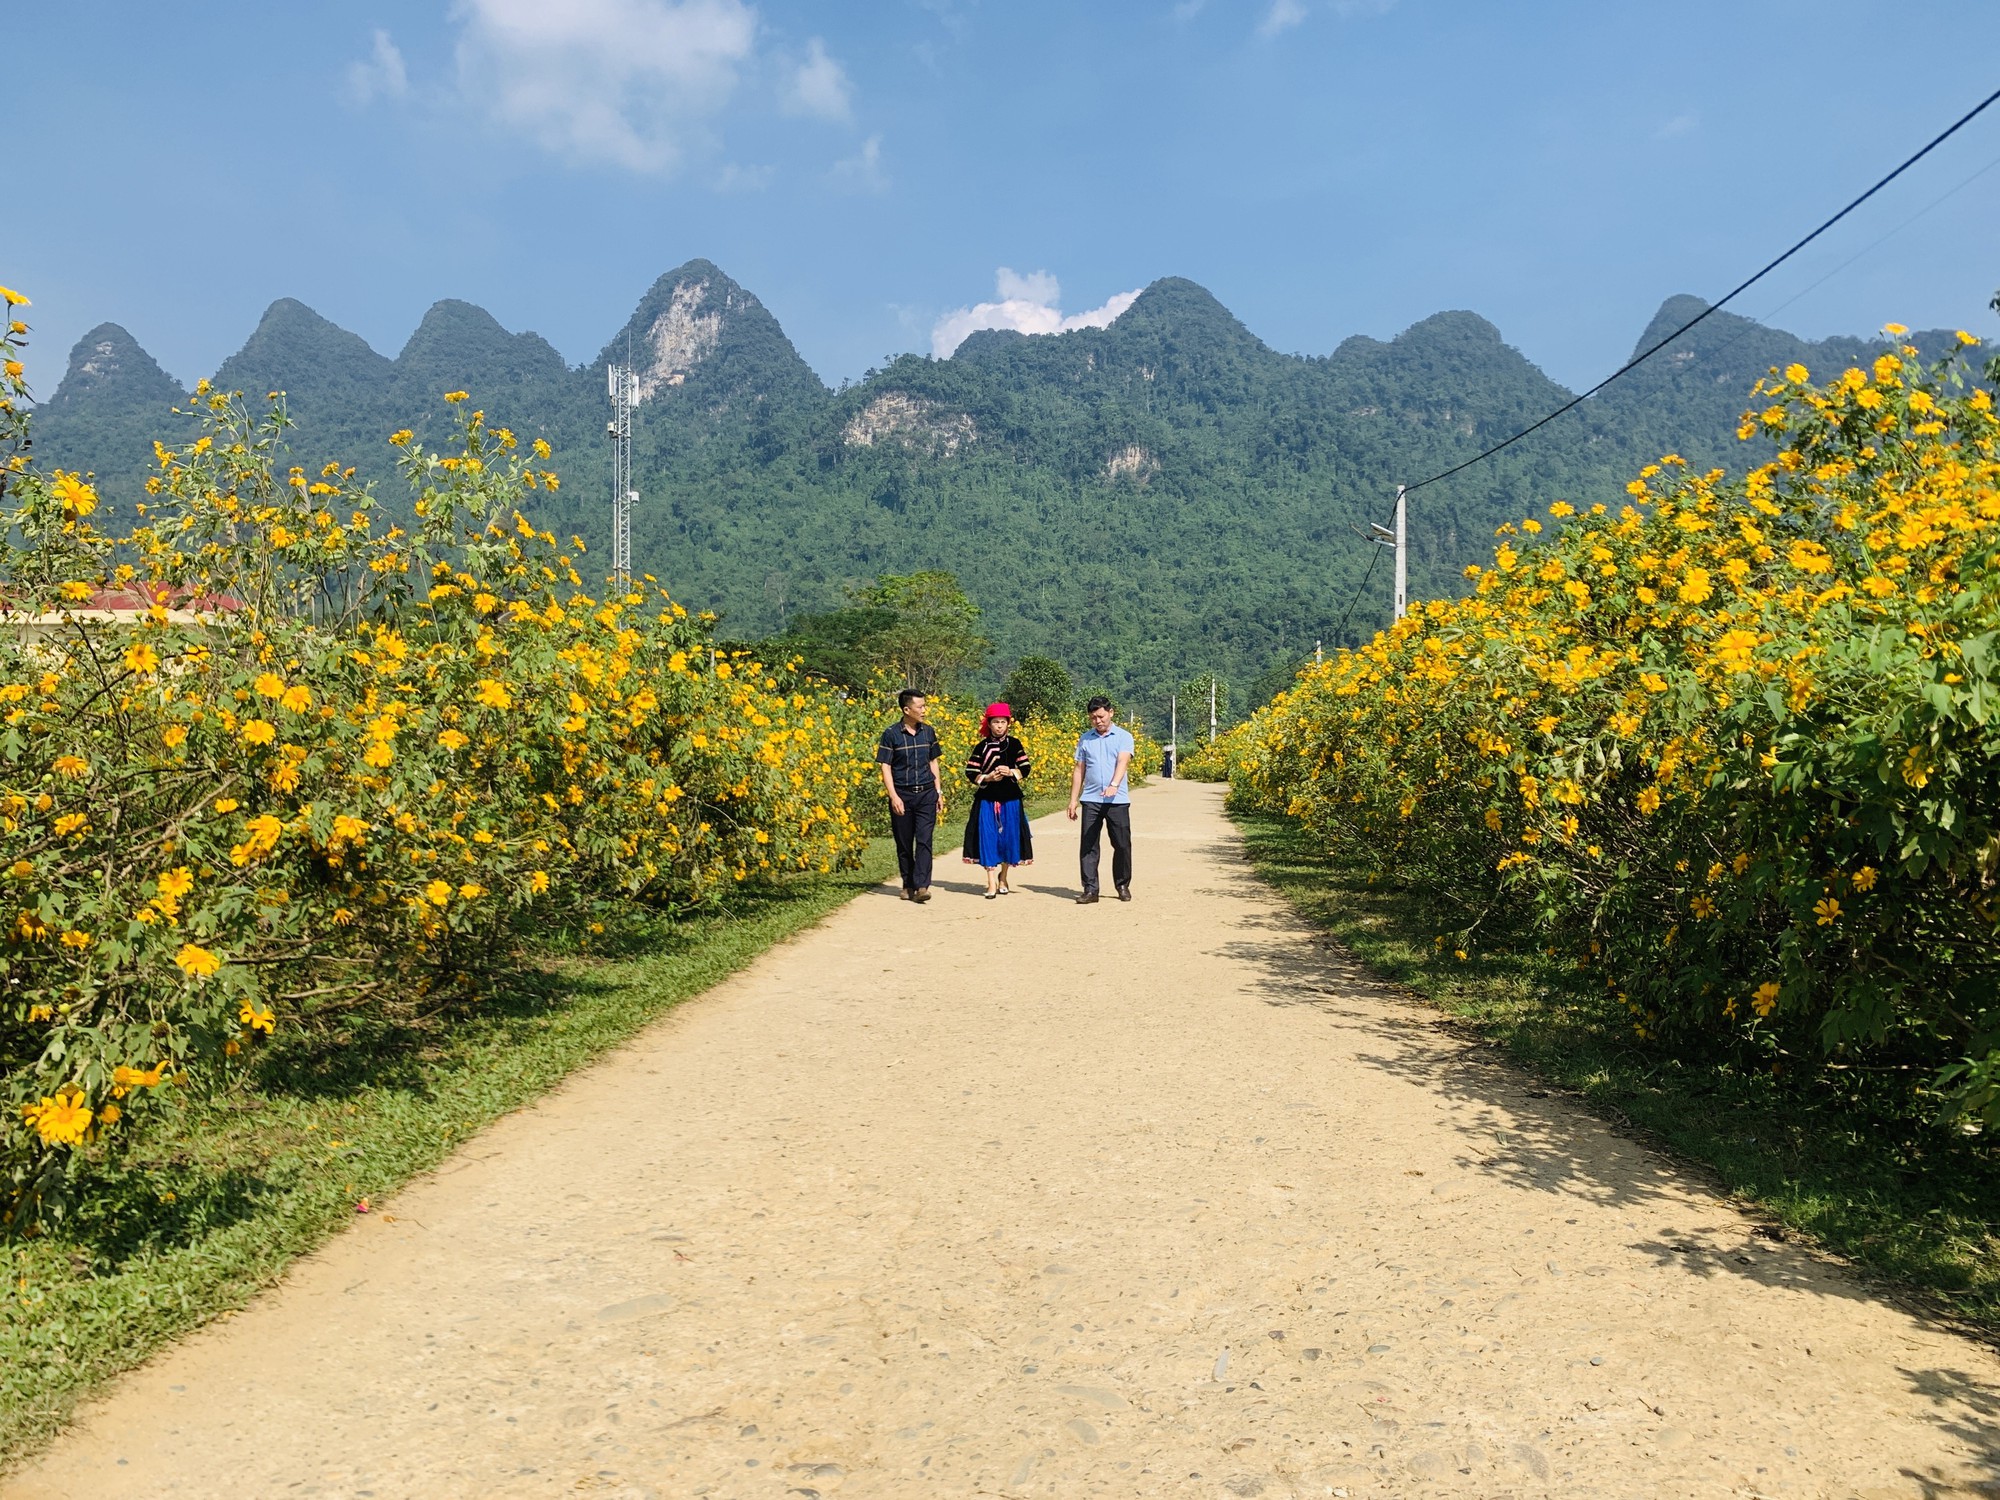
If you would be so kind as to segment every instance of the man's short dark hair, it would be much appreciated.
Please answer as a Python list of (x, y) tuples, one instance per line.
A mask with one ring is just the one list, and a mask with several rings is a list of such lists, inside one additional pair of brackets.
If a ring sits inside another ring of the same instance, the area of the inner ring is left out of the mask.
[(899, 709), (906, 709), (913, 700), (926, 699), (927, 695), (923, 691), (913, 688), (905, 688), (899, 692), (898, 699)]
[(1093, 713), (1101, 709), (1106, 710), (1113, 710), (1113, 705), (1108, 698), (1100, 695), (1092, 697), (1086, 705), (1086, 711)]

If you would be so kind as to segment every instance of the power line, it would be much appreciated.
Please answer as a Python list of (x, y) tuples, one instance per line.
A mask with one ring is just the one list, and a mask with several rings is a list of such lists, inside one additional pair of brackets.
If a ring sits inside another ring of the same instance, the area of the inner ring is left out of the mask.
[(1935, 199), (1768, 311), (1752, 319), (1751, 324), (1713, 352), (1710, 358), (1719, 358), (1758, 327), (1768, 325), (1769, 320), (1919, 221), (1974, 182), (2000, 165), (2000, 157), (1996, 157)]
[(1336, 641), (1343, 637), (1345, 629), (1352, 616), (1357, 603), (1365, 593), (1381, 554), (1381, 550), (1378, 546), (1373, 551), (1370, 561), (1359, 586), (1351, 597), (1346, 610), (1334, 634)]
[(1704, 310), (1637, 355), (1595, 385), (1527, 427), (1460, 464), (1404, 487), (1405, 495), (1454, 475), (1487, 459), (1552, 422), (1631, 371), (1717, 311), (1833, 227), (1996, 102), (2000, 102), (2000, 90), (1996, 90), (1824, 222)]
[[(1399, 489), (1398, 503), (1405, 503), (1412, 492), (1461, 473), (1539, 430), (1624, 376), (1779, 267), (1882, 190), (2000, 99), (2000, 90), (1995, 90), (1842, 208), (1733, 289), (1597, 383), (1532, 424), (1460, 464)], [(1937, 200), (1804, 290), (1809, 291), (1957, 192), (1991, 168), (1990, 164)], [(1372, 578), (1379, 552), (1374, 557), (1350, 600), (1335, 634), (1340, 637)], [(1803, 290), (1774, 312), (1805, 295)]]

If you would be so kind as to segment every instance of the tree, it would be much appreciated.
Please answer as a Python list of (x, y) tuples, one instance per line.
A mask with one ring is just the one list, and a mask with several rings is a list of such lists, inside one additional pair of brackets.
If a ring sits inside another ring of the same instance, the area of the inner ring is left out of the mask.
[(855, 591), (856, 604), (889, 613), (889, 622), (869, 639), (869, 650), (877, 664), (903, 679), (905, 685), (931, 691), (950, 687), (960, 675), (984, 662), (990, 643), (973, 628), (979, 612), (950, 571), (930, 570), (904, 575), (883, 574), (871, 584)]
[(856, 692), (865, 691), (880, 663), (876, 640), (896, 622), (892, 611), (868, 606), (795, 616), (786, 630), (763, 644), (759, 653), (766, 661), (780, 662), (796, 657), (805, 673)]
[(1076, 699), (1071, 676), (1061, 664), (1046, 656), (1028, 655), (1022, 657), (1006, 679), (1002, 689), (1002, 696), (1018, 716), (1054, 719), (1066, 714)]

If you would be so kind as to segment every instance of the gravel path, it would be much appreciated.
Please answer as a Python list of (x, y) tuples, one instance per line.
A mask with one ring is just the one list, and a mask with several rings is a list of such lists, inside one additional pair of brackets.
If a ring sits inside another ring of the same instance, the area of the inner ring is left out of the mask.
[(866, 896), (477, 1141), (295, 1271), (280, 1289), (129, 1377), (38, 1464), (0, 1489), (7, 1497), (618, 1497), (1143, 1496), (1901, 1496), (2000, 1495), (2000, 1359), (1867, 1295), (1849, 1275), (1777, 1243), (1663, 1160), (1530, 1086), (1343, 962), (1249, 874), (1215, 788), (1166, 782), (1136, 800), (1138, 901), (1076, 909), (1067, 825), (1037, 828), (1043, 858), (1010, 899), (981, 901), (955, 862), (930, 907)]

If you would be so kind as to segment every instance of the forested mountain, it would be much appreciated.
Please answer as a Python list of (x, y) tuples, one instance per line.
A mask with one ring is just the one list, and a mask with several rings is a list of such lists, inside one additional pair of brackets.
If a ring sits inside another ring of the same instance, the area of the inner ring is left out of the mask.
[[(337, 457), (387, 481), (391, 429), (442, 430), (445, 390), (466, 389), (494, 421), (554, 443), (565, 484), (541, 520), (599, 542), (608, 535), (605, 364), (628, 359), (640, 370), (635, 560), (691, 605), (720, 609), (734, 637), (772, 634), (796, 613), (838, 605), (849, 586), (884, 572), (951, 569), (982, 608), (999, 669), (1030, 651), (1066, 661), (1080, 680), (1148, 701), (1159, 687), (1208, 668), (1243, 681), (1332, 637), (1371, 553), (1354, 530), (1386, 514), (1396, 485), (1451, 467), (1569, 397), (1472, 312), (1441, 312), (1386, 342), (1354, 336), (1320, 359), (1275, 353), (1195, 283), (1159, 280), (1109, 327), (1045, 336), (976, 332), (946, 361), (908, 355), (838, 391), (824, 388), (762, 303), (709, 262), (696, 260), (660, 278), (592, 364), (574, 369), (539, 335), (510, 332), (470, 303), (438, 302), (393, 361), (292, 299), (278, 301), (214, 380), (253, 397), (285, 391), (302, 463)], [(1812, 344), (1721, 312), (1631, 377), (1493, 461), (1423, 492), (1412, 504), (1412, 595), (1452, 591), (1489, 544), (1493, 525), (1561, 499), (1617, 501), (1634, 467), (1674, 449), (1698, 463), (1742, 464), (1733, 432), (1752, 382), (1775, 363), (1831, 372), (1871, 356), (1875, 345), (1852, 338)], [(94, 470), (114, 504), (136, 497), (156, 437), (173, 440), (186, 426), (166, 410), (182, 393), (125, 331), (107, 323), (78, 343), (66, 378), (35, 419), (41, 461)], [(1366, 634), (1385, 614), (1388, 568), (1381, 566), (1346, 635)], [(1670, 298), (1640, 339), (1641, 348), (1702, 307), (1694, 298)]]

